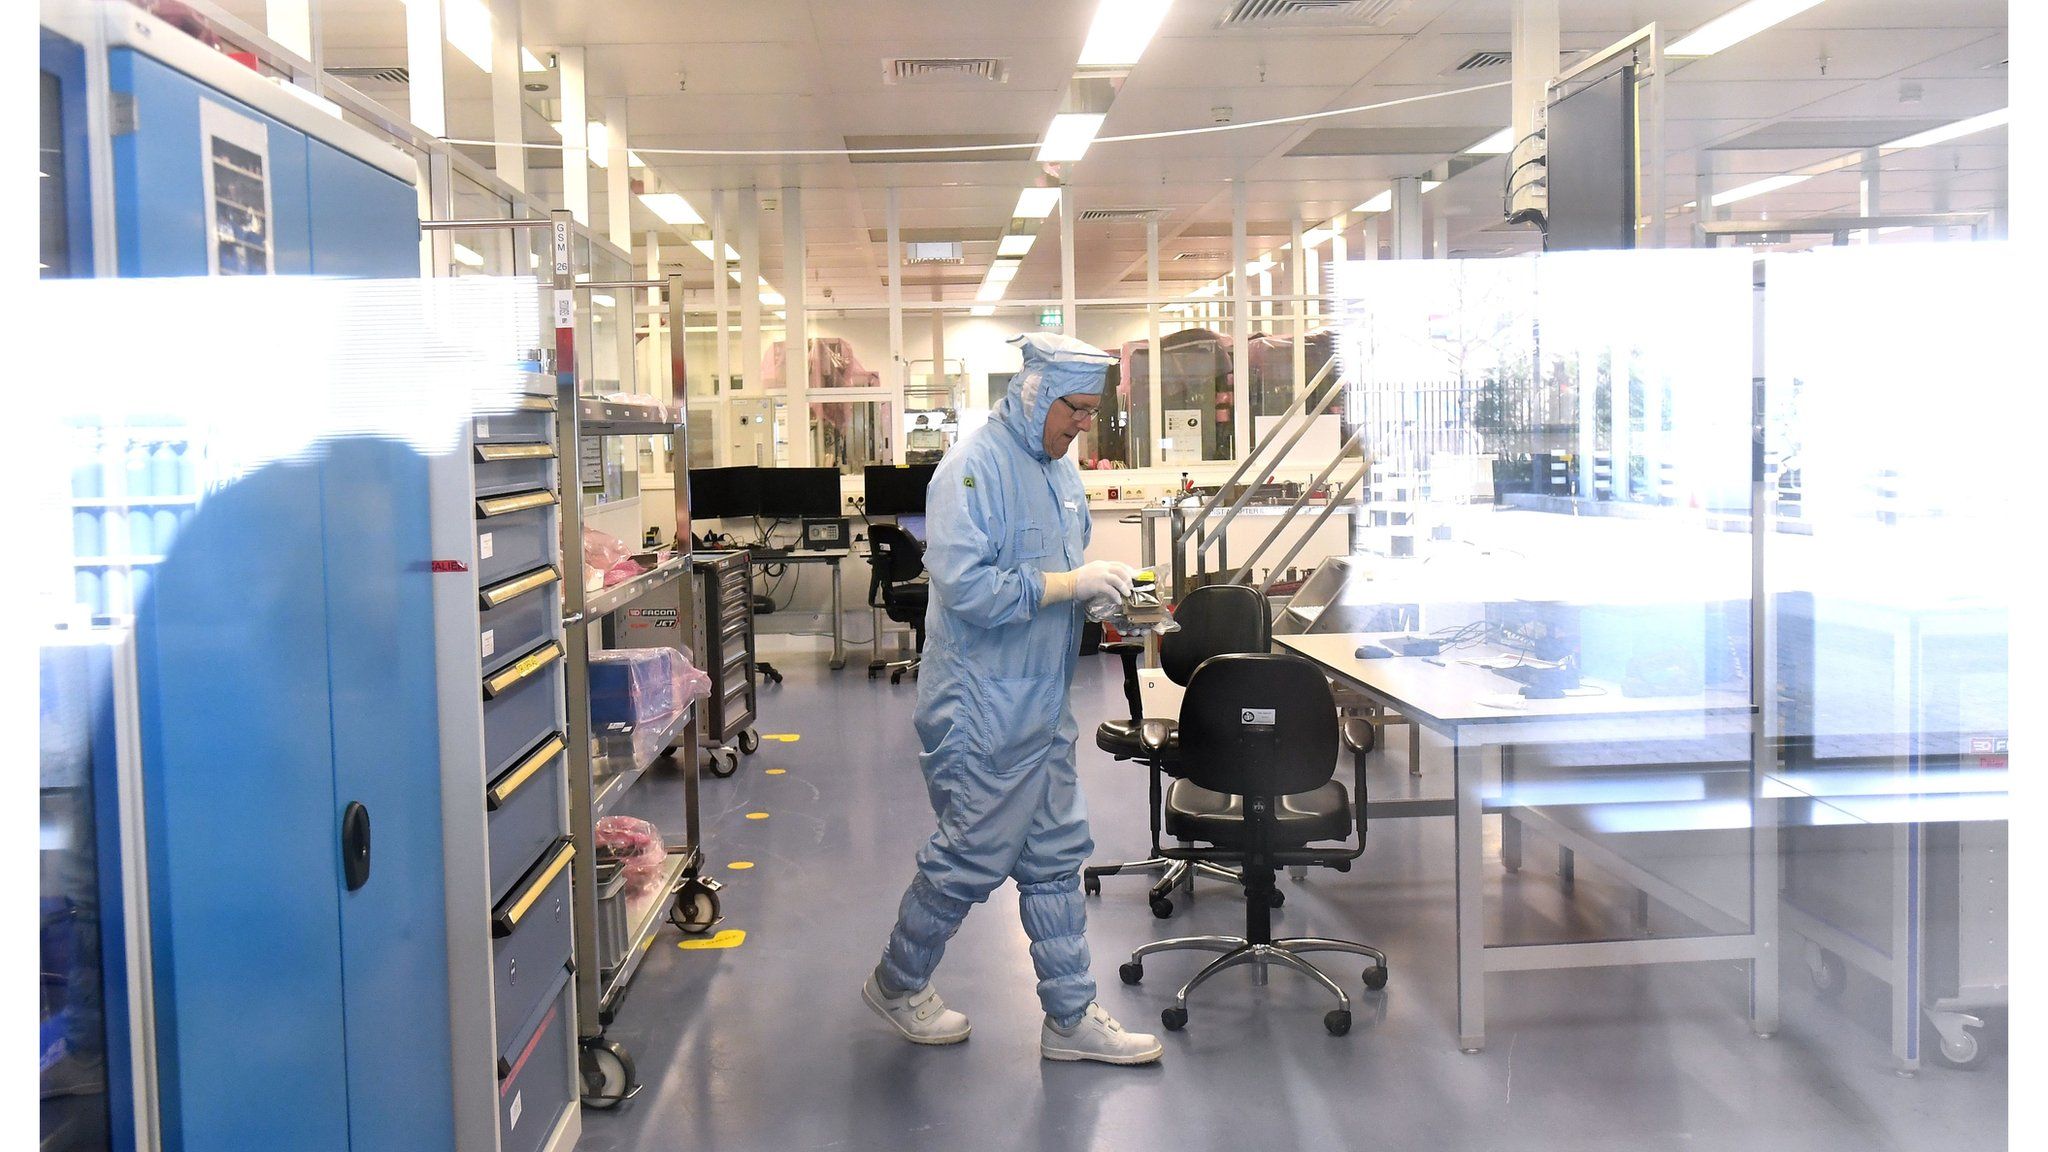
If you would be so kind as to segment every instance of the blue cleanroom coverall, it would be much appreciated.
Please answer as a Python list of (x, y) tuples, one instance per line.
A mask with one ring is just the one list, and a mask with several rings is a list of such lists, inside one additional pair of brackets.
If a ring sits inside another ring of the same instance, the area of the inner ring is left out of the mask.
[(1085, 608), (1078, 600), (1042, 606), (1046, 574), (1081, 568), (1092, 528), (1079, 473), (1072, 460), (1050, 458), (1042, 439), (1049, 410), (1060, 396), (1100, 393), (1110, 356), (1073, 340), (1035, 335), (1020, 336), (1025, 365), (987, 422), (945, 455), (929, 484), (926, 561), (931, 587), (915, 721), (923, 771), (939, 827), (917, 855), (917, 873), (903, 898), (879, 971), (886, 984), (904, 992), (924, 987), (966, 913), (1009, 877), (1015, 879), (1044, 1011), (1063, 1027), (1071, 1026), (1094, 1000), (1079, 871), (1093, 849), (1074, 760), (1077, 725), (1068, 704)]

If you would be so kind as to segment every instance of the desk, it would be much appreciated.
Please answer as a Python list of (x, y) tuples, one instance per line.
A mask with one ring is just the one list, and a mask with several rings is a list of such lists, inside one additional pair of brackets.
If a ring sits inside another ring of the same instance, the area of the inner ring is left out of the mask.
[[(1747, 772), (1749, 922), (1742, 931), (1686, 937), (1521, 945), (1487, 944), (1484, 937), (1482, 857), (1486, 770), (1479, 753), (1491, 746), (1507, 761), (1514, 745), (1748, 734), (1755, 752), (1754, 708), (1745, 694), (1721, 691), (1671, 698), (1627, 697), (1611, 684), (1602, 695), (1506, 700), (1517, 686), (1492, 672), (1458, 663), (1455, 656), (1358, 659), (1354, 651), (1373, 634), (1277, 635), (1279, 645), (1318, 664), (1328, 675), (1452, 741), (1454, 798), (1395, 800), (1367, 804), (1368, 817), (1455, 816), (1459, 1045), (1465, 1052), (1478, 1052), (1485, 1044), (1485, 974), (1495, 972), (1728, 959), (1752, 961), (1750, 1020), (1756, 1034), (1768, 1036), (1777, 1030), (1777, 852), (1774, 808), (1762, 801), (1758, 772)], [(1496, 796), (1495, 810), (1521, 809), (1565, 850), (1559, 865), (1568, 872), (1572, 853), (1583, 854), (1622, 875), (1632, 884), (1694, 917), (1724, 918), (1668, 880), (1647, 873), (1578, 829), (1544, 816), (1535, 796), (1518, 799), (1510, 788)], [(1504, 831), (1503, 855), (1512, 866), (1520, 845)]]
[(849, 549), (825, 550), (811, 550), (793, 549), (785, 554), (765, 557), (749, 550), (750, 562), (755, 569), (782, 564), (825, 564), (831, 568), (831, 629), (833, 649), (829, 667), (835, 671), (843, 669), (846, 663), (844, 649), (841, 615), (841, 564), (852, 555)]

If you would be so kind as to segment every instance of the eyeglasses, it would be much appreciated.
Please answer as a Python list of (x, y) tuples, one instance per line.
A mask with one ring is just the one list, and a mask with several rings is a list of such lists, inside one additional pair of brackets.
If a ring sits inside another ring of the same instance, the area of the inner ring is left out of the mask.
[(1093, 407), (1083, 407), (1073, 403), (1069, 397), (1063, 396), (1058, 398), (1060, 403), (1064, 404), (1070, 411), (1074, 420), (1084, 423), (1092, 422), (1098, 416), (1098, 409)]

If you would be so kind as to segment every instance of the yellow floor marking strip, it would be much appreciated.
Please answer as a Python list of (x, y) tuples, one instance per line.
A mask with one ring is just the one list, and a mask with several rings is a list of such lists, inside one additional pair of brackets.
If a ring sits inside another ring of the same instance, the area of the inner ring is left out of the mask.
[(800, 734), (761, 734), (760, 739), (766, 741), (774, 741), (786, 743), (798, 742), (801, 738)]
[(728, 949), (740, 946), (746, 938), (746, 931), (737, 929), (729, 929), (720, 931), (708, 938), (684, 939), (677, 944), (680, 950), (697, 950)]
[(786, 774), (787, 770), (782, 768), (773, 768), (764, 770), (764, 775), (779, 775)]
[(732, 861), (726, 866), (730, 870), (747, 870), (755, 867), (754, 863), (750, 861)]
[(770, 817), (768, 812), (756, 812), (746, 813), (746, 818), (752, 820), (764, 820)]

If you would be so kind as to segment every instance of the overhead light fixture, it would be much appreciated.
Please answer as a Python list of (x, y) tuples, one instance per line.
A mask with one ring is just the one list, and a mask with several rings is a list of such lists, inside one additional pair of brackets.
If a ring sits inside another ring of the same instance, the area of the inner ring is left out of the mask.
[(1276, 266), (1277, 261), (1270, 256), (1264, 256), (1245, 265), (1243, 270), (1247, 276), (1256, 275), (1267, 271)]
[(1001, 238), (997, 253), (998, 257), (1023, 257), (1030, 249), (1035, 241), (1035, 235), (1027, 233), (1009, 234)]
[(482, 0), (444, 0), (443, 15), (446, 41), (488, 75), (492, 71), (493, 23), (489, 9)]
[(998, 260), (990, 268), (987, 274), (987, 279), (994, 282), (1006, 284), (1014, 279), (1020, 266), (1019, 262), (1006, 260)]
[(1464, 150), (1467, 154), (1480, 155), (1495, 155), (1506, 154), (1513, 149), (1515, 142), (1513, 129), (1511, 125), (1488, 136)]
[(1100, 0), (1078, 62), (1080, 68), (1102, 68), (1134, 65), (1140, 58), (1171, 5), (1171, 0)]
[(1085, 154), (1105, 119), (1105, 115), (1098, 113), (1062, 113), (1055, 115), (1045, 134), (1035, 157), (1038, 162), (1067, 162), (1080, 160)]
[(1714, 54), (1818, 5), (1822, 0), (1750, 0), (1740, 6), (1713, 20), (1665, 48), (1667, 56), (1702, 57)]
[(999, 300), (1003, 297), (1007, 289), (1007, 282), (990, 279), (985, 279), (980, 286), (975, 299), (979, 302), (989, 302)]
[(1189, 295), (1197, 297), (1210, 297), (1220, 294), (1223, 290), (1222, 282), (1218, 281), (1206, 284), (1192, 291)]
[(703, 223), (702, 217), (679, 193), (644, 193), (639, 196), (641, 203), (666, 223), (672, 225), (694, 225)]
[[(712, 241), (700, 239), (690, 241), (691, 246), (697, 250), (709, 261), (716, 263)], [(729, 244), (725, 246), (726, 263), (731, 264), (739, 263), (741, 257)]]
[(1033, 187), (1022, 190), (1013, 212), (1013, 218), (1044, 219), (1058, 206), (1061, 193), (1059, 188), (1047, 188)]
[(528, 49), (521, 47), (520, 53), (522, 69), (527, 72), (542, 72), (547, 70), (546, 65), (541, 61)]
[(453, 256), (458, 262), (471, 267), (483, 267), (485, 262), (483, 256), (466, 246), (458, 242), (453, 245)]
[(978, 305), (970, 309), (969, 315), (975, 317), (989, 317), (994, 315), (996, 310), (993, 306)]
[(763, 305), (773, 308), (780, 308), (784, 306), (786, 301), (782, 294), (772, 291), (766, 291), (759, 294), (759, 302)]
[(1325, 227), (1311, 229), (1303, 234), (1302, 240), (1305, 248), (1317, 248), (1333, 239), (1337, 234), (1335, 230)]
[(728, 268), (730, 278), (735, 286), (740, 286), (744, 283), (743, 278), (737, 270)]
[(1369, 214), (1386, 212), (1391, 209), (1393, 197), (1392, 189), (1389, 189), (1353, 207), (1352, 212)]
[(593, 293), (591, 299), (593, 304), (606, 307), (612, 307), (616, 305), (616, 301), (614, 297), (608, 294), (600, 293)]
[(1442, 186), (1443, 181), (1425, 180), (1420, 180), (1420, 194), (1427, 194)]
[(587, 123), (586, 146), (591, 162), (601, 169), (608, 167), (608, 131), (602, 122), (590, 121)]
[(627, 157), (630, 168), (645, 168), (648, 166), (646, 161), (636, 152), (628, 149)]
[(1763, 179), (1715, 194), (1710, 202), (1716, 207), (1737, 202), (1801, 183), (1811, 178), (1811, 173), (1789, 173)]
[(2009, 107), (1997, 110), (1905, 137), (1882, 146), (1886, 149), (1912, 149), (1941, 143), (2007, 124), (2009, 120)]

